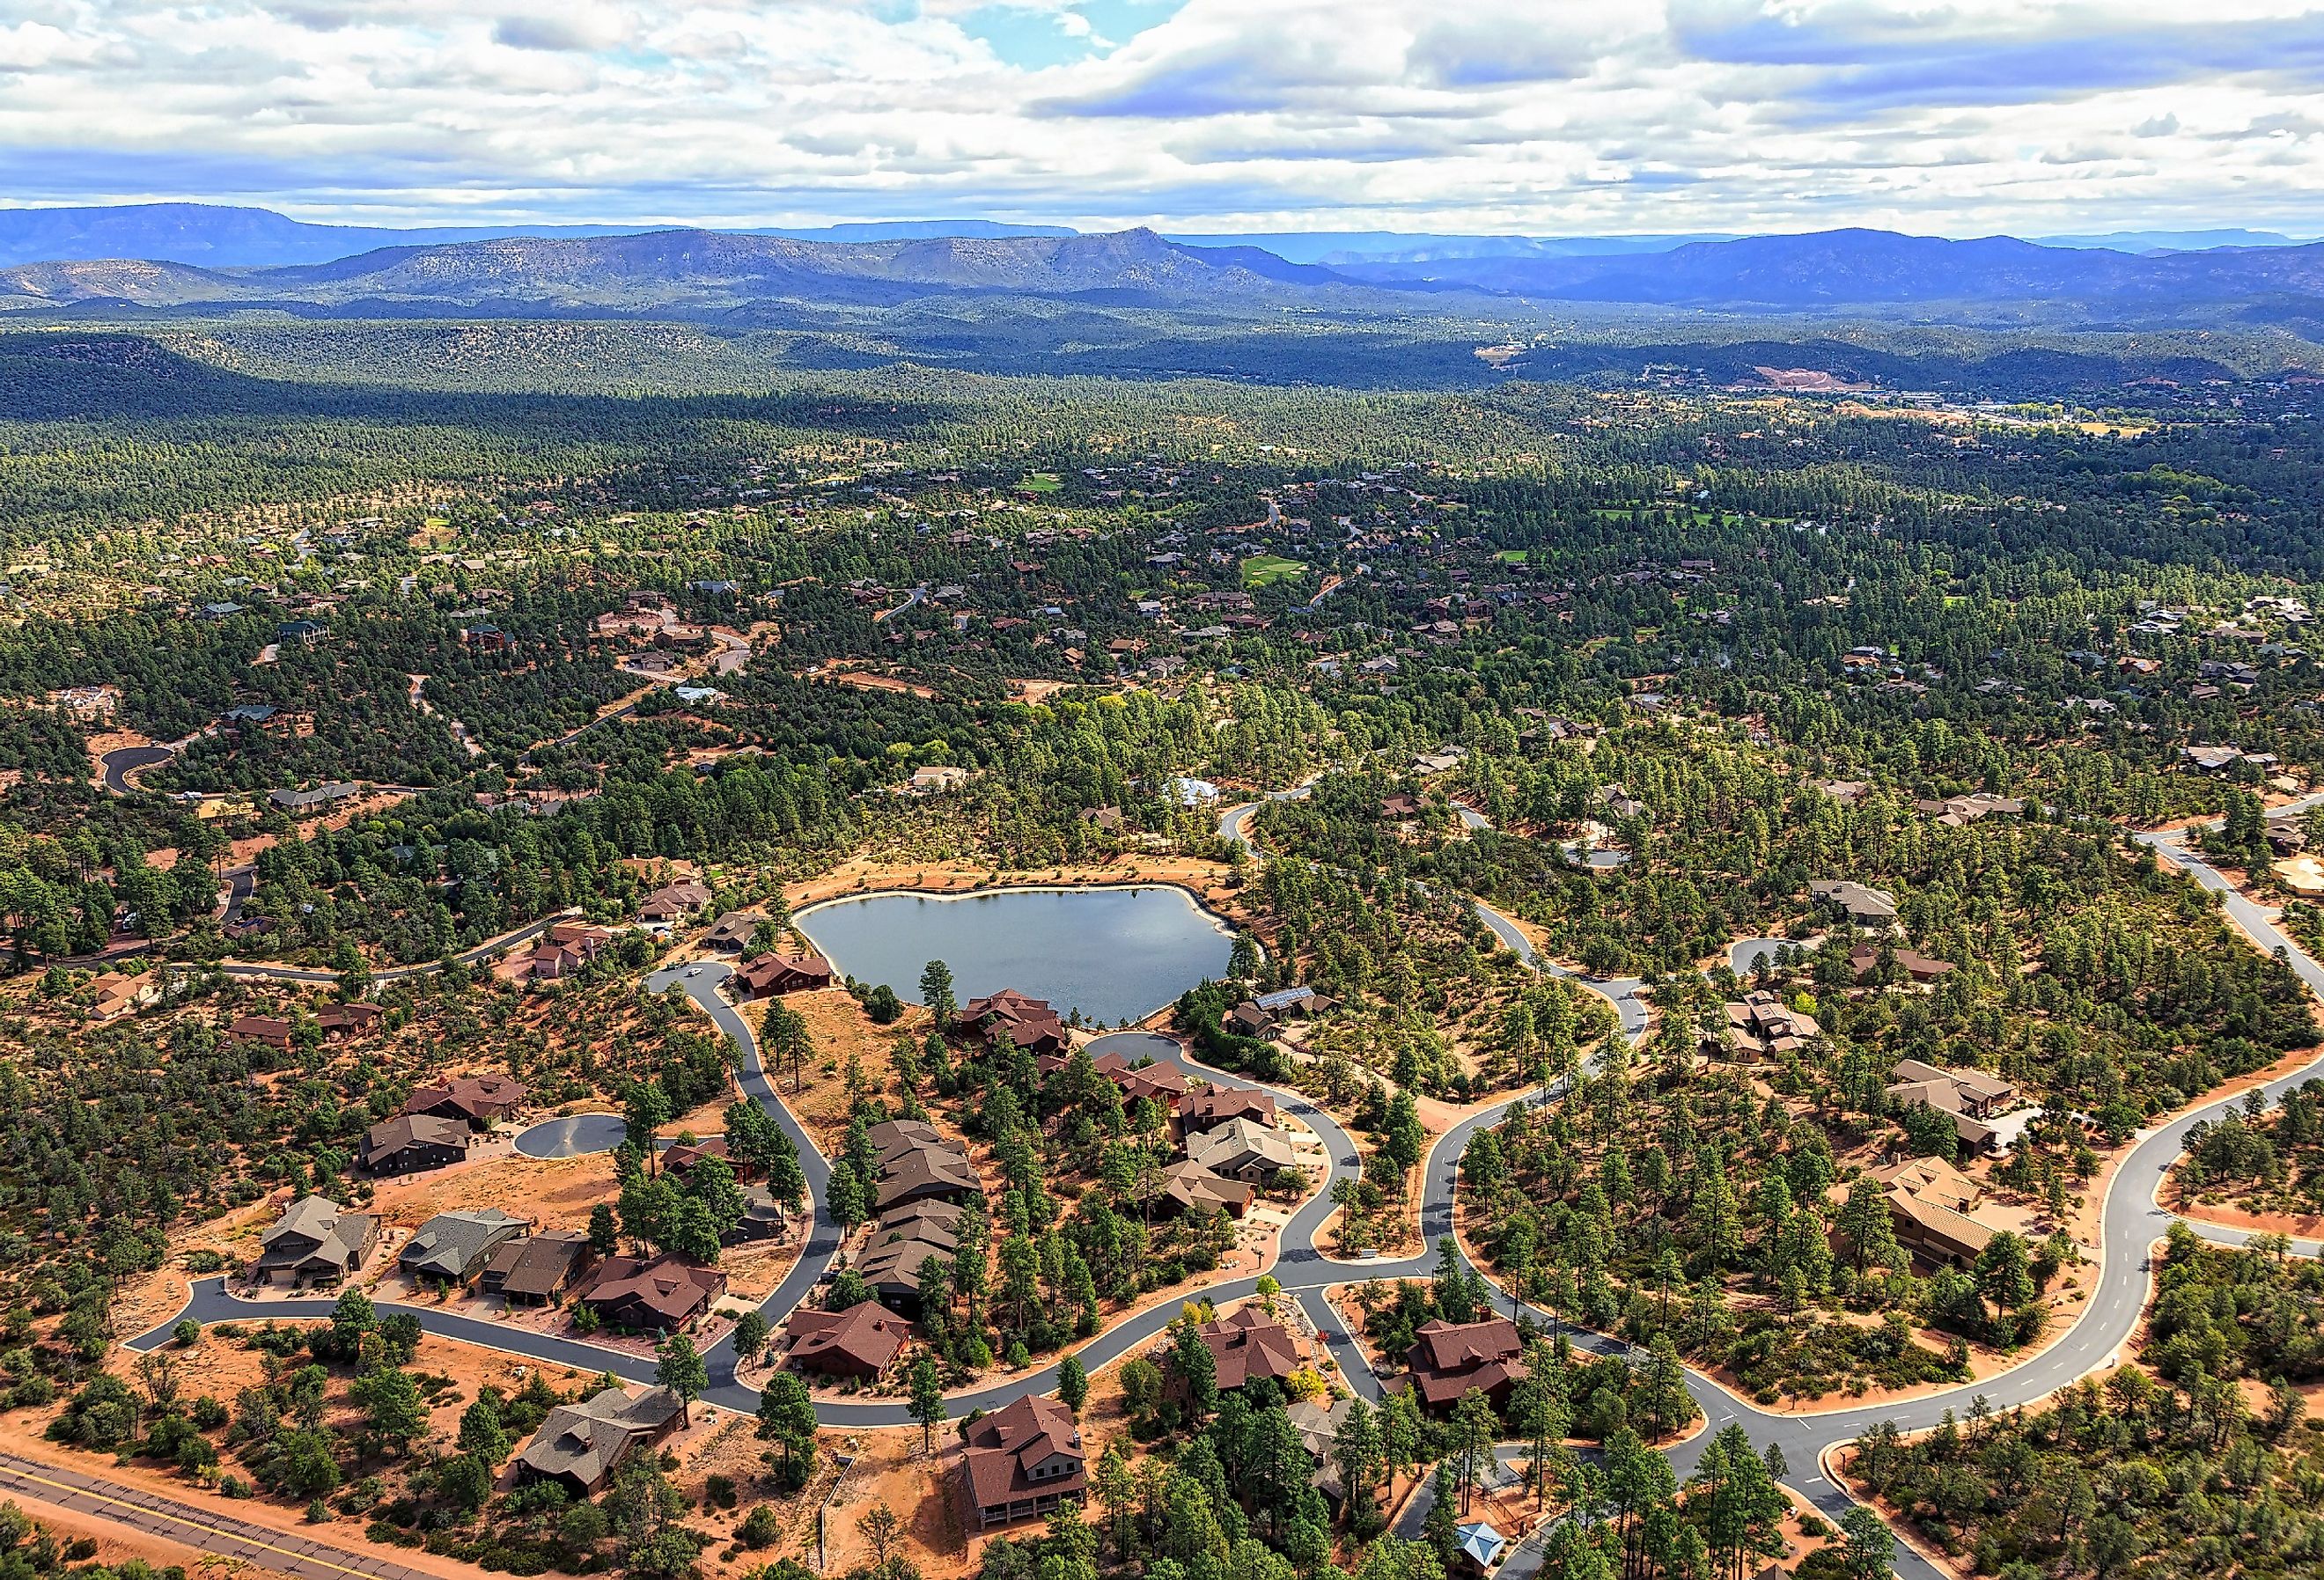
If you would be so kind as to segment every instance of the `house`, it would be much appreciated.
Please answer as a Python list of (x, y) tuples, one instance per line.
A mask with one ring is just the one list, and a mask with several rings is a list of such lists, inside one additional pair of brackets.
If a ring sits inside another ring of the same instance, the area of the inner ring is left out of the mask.
[(1353, 1396), (1336, 1400), (1325, 1399), (1296, 1400), (1286, 1406), (1285, 1413), (1296, 1430), (1314, 1468), (1309, 1483), (1335, 1505), (1345, 1500), (1333, 1454), (1338, 1432), (1352, 1412)]
[(1072, 1038), (1063, 1020), (1048, 1003), (1006, 987), (990, 995), (973, 1000), (961, 1011), (961, 1020), (982, 1033), (989, 1046), (997, 1047), (1005, 1042), (1036, 1055), (1061, 1056), (1070, 1051)]
[(464, 1287), (479, 1278), (491, 1256), (501, 1245), (530, 1232), (533, 1220), (513, 1216), (494, 1208), (443, 1212), (423, 1223), (399, 1252), (398, 1268), (419, 1282)]
[(2001, 1132), (1988, 1121), (2015, 1106), (2017, 1090), (2009, 1083), (1980, 1072), (1945, 1069), (1913, 1058), (1897, 1062), (1886, 1094), (1895, 1109), (1923, 1104), (1951, 1115), (1958, 1138), (1977, 1151), (1997, 1150)]
[(745, 910), (729, 911), (717, 919), (701, 940), (705, 947), (724, 953), (739, 954), (746, 947), (760, 924), (770, 919), (761, 913)]
[(492, 1253), (482, 1272), (480, 1287), (485, 1294), (499, 1294), (511, 1305), (543, 1306), (558, 1301), (593, 1262), (595, 1255), (586, 1233), (574, 1230), (550, 1230), (503, 1242)]
[(882, 1215), (855, 1270), (884, 1305), (904, 1315), (917, 1315), (919, 1304), (919, 1280), (924, 1264), (932, 1258), (952, 1258), (958, 1251), (959, 1205), (928, 1197), (906, 1204)]
[[(1890, 1210), (1893, 1229), (1898, 1243), (1932, 1264), (1965, 1266), (1974, 1262), (1989, 1243), (1995, 1231), (1971, 1216), (1982, 1201), (1981, 1188), (1949, 1164), (1934, 1159), (1918, 1159), (1870, 1170), (1870, 1177), (1880, 1184)], [(1833, 1200), (1845, 1197), (1847, 1187), (1836, 1185), (1831, 1188)]]
[(351, 1213), (322, 1197), (309, 1195), (292, 1203), (261, 1237), (262, 1253), (250, 1270), (254, 1282), (277, 1284), (297, 1289), (336, 1286), (359, 1270), (379, 1241), (381, 1221), (378, 1215)]
[(1188, 1136), (1213, 1131), (1240, 1119), (1270, 1127), (1276, 1123), (1278, 1110), (1271, 1095), (1244, 1087), (1225, 1087), (1205, 1084), (1188, 1090), (1179, 1103), (1179, 1118)]
[(714, 897), (710, 890), (697, 881), (687, 879), (665, 885), (650, 893), (641, 901), (637, 914), (641, 921), (666, 925), (687, 919), (709, 905)]
[(1980, 791), (1974, 794), (1950, 797), (1941, 799), (1922, 799), (1915, 802), (1916, 810), (1942, 826), (1959, 827), (1989, 816), (2022, 817), (2025, 809), (2024, 800)]
[(595, 961), (615, 937), (611, 929), (576, 922), (563, 922), (553, 925), (544, 938), (520, 961), (519, 975), (535, 980), (560, 980)]
[(1222, 1210), (1237, 1220), (1245, 1215), (1254, 1196), (1252, 1186), (1240, 1180), (1226, 1178), (1191, 1159), (1181, 1159), (1163, 1172), (1164, 1199), (1175, 1213), (1190, 1213), (1207, 1219)]
[(653, 1387), (634, 1397), (621, 1386), (608, 1387), (580, 1404), (556, 1407), (514, 1460), (518, 1483), (558, 1481), (572, 1497), (585, 1498), (601, 1492), (610, 1482), (615, 1469), (632, 1450), (654, 1447), (677, 1432), (687, 1415), (685, 1399), (667, 1387)]
[(1256, 1007), (1280, 1021), (1308, 1019), (1339, 1007), (1337, 1000), (1303, 984), (1283, 988), (1258, 995), (1252, 1002)]
[(867, 1133), (880, 1170), (875, 1194), (875, 1207), (883, 1217), (892, 1209), (931, 1199), (951, 1199), (982, 1193), (982, 1185), (969, 1158), (923, 1121), (896, 1120), (872, 1126)]
[[(1915, 983), (1932, 983), (1957, 968), (1952, 963), (1932, 958), (1910, 948), (1899, 947), (1893, 951), (1894, 963)], [(1880, 951), (1869, 944), (1858, 944), (1850, 950), (1849, 966), (1856, 980), (1862, 983), (1876, 974), (1880, 966)]]
[(325, 1033), (327, 1039), (335, 1041), (346, 1035), (367, 1033), (377, 1030), (383, 1021), (385, 1012), (380, 1005), (360, 1002), (327, 1004), (318, 1012), (315, 1017), (317, 1024)]
[(496, 1123), (514, 1118), (530, 1094), (525, 1085), (506, 1076), (488, 1075), (475, 1077), (458, 1077), (414, 1088), (401, 1112), (407, 1116), (427, 1115), (461, 1123), (473, 1131), (488, 1132)]
[(1841, 910), (1861, 929), (1881, 931), (1895, 924), (1897, 919), (1896, 901), (1890, 892), (1846, 880), (1818, 880), (1810, 883), (1811, 897), (1817, 902)]
[(1246, 1001), (1227, 1012), (1222, 1018), (1222, 1029), (1228, 1032), (1245, 1037), (1262, 1039), (1271, 1038), (1277, 1028), (1275, 1019), (1253, 1003)]
[(1071, 1411), (1057, 1400), (1029, 1393), (967, 1428), (961, 1474), (961, 1507), (964, 1525), (972, 1533), (1028, 1519), (1046, 1518), (1066, 1499), (1084, 1497), (1088, 1483), (1082, 1438)]
[(964, 781), (967, 776), (967, 770), (953, 765), (927, 765), (916, 769), (910, 777), (909, 788), (914, 793), (933, 794), (947, 791)]
[(1424, 811), (1423, 803), (1410, 792), (1395, 792), (1381, 798), (1379, 804), (1380, 816), (1388, 819), (1405, 820), (1418, 818)]
[(334, 802), (354, 797), (361, 793), (359, 785), (347, 781), (334, 781), (309, 789), (278, 790), (269, 792), (269, 800), (276, 808), (294, 815), (321, 811)]
[(581, 1299), (605, 1326), (638, 1332), (678, 1332), (692, 1326), (726, 1289), (727, 1276), (717, 1269), (702, 1266), (669, 1253), (649, 1259), (622, 1256), (608, 1257)]
[(1433, 1409), (1448, 1408), (1473, 1388), (1481, 1391), (1499, 1407), (1506, 1402), (1508, 1393), (1529, 1375), (1515, 1324), (1502, 1317), (1457, 1326), (1437, 1317), (1421, 1326), (1406, 1356), (1410, 1383), (1425, 1406)]
[(226, 1027), (226, 1035), (237, 1042), (254, 1041), (281, 1051), (289, 1051), (291, 1042), (291, 1021), (286, 1018), (242, 1014)]
[(722, 1234), (720, 1242), (723, 1247), (779, 1239), (788, 1226), (788, 1215), (783, 1206), (765, 1185), (744, 1185), (740, 1187), (744, 1206), (743, 1215)]
[(1295, 1168), (1297, 1163), (1289, 1140), (1280, 1132), (1242, 1116), (1212, 1131), (1190, 1135), (1187, 1142), (1188, 1159), (1214, 1173), (1259, 1187), (1278, 1172)]
[(704, 1140), (674, 1143), (661, 1153), (661, 1168), (663, 1172), (683, 1178), (697, 1162), (706, 1158), (727, 1160), (729, 1156), (727, 1143), (723, 1136), (715, 1136)]
[(90, 980), (93, 1018), (102, 1022), (119, 1019), (159, 1002), (161, 995), (161, 983), (151, 972), (136, 975), (121, 973), (105, 973)]
[[(1804, 1049), (1822, 1032), (1814, 1016), (1788, 1007), (1774, 993), (1761, 989), (1724, 1005), (1725, 1029), (1720, 1043), (1728, 1053), (1745, 1058), (1779, 1058)], [(1706, 1046), (1706, 1053), (1719, 1050)]]
[(900, 1354), (909, 1332), (909, 1323), (875, 1299), (863, 1301), (841, 1313), (801, 1307), (785, 1324), (788, 1354), (795, 1369), (819, 1372), (826, 1376), (873, 1381), (886, 1372)]
[(428, 1115), (401, 1115), (369, 1127), (357, 1160), (364, 1169), (376, 1175), (407, 1174), (446, 1167), (465, 1159), (469, 1132), (466, 1123)]
[(1142, 1098), (1152, 1100), (1168, 1113), (1176, 1113), (1190, 1086), (1186, 1076), (1174, 1067), (1157, 1063), (1134, 1067), (1120, 1054), (1110, 1051), (1097, 1057), (1092, 1063), (1096, 1073), (1113, 1082), (1120, 1090), (1125, 1107)]
[(761, 955), (739, 966), (732, 979), (746, 999), (757, 999), (827, 988), (833, 984), (834, 972), (827, 960), (819, 955), (797, 955), (775, 952)]
[(1256, 1302), (1245, 1306), (1228, 1317), (1198, 1326), (1195, 1334), (1212, 1355), (1217, 1386), (1222, 1391), (1238, 1389), (1253, 1379), (1267, 1378), (1281, 1385), (1308, 1363), (1303, 1344), (1293, 1330)]

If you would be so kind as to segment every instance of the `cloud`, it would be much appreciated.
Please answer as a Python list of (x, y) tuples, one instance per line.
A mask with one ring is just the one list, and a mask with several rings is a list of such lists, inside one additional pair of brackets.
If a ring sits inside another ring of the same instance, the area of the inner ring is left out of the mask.
[(2313, 108), (2324, 88), (2324, 0), (2207, 0), (2200, 23), (2166, 0), (26, 0), (0, 28), (0, 178), (17, 202), (190, 198), (269, 204), (313, 219), (798, 222), (940, 211), (1099, 226), (1457, 229), (1541, 233), (1799, 228), (1842, 219), (1949, 234), (2240, 224), (2308, 231), (2324, 195), (2324, 150)]

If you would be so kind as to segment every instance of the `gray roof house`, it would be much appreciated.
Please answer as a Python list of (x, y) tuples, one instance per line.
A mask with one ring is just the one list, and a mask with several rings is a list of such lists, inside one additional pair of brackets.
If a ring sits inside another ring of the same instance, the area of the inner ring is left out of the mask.
[(359, 1269), (379, 1239), (379, 1216), (348, 1212), (324, 1197), (309, 1195), (294, 1201), (261, 1237), (262, 1253), (251, 1270), (254, 1280), (262, 1283), (283, 1283), (294, 1288), (340, 1282)]
[(399, 1267), (416, 1280), (466, 1285), (480, 1274), (492, 1252), (505, 1242), (529, 1232), (533, 1221), (508, 1215), (496, 1208), (445, 1212), (422, 1224), (399, 1254)]
[(654, 1446), (671, 1436), (686, 1420), (686, 1401), (669, 1388), (657, 1386), (633, 1397), (619, 1386), (607, 1388), (577, 1405), (561, 1406), (550, 1411), (533, 1437), (514, 1458), (519, 1482), (556, 1480), (575, 1496), (593, 1496), (608, 1483), (615, 1468), (634, 1446)]
[(1845, 911), (1858, 927), (1869, 930), (1879, 930), (1894, 925), (1897, 918), (1897, 904), (1892, 893), (1847, 880), (1816, 880), (1810, 884), (1811, 896), (1816, 901)]
[(1238, 1118), (1213, 1130), (1191, 1135), (1186, 1141), (1188, 1159), (1214, 1174), (1256, 1185), (1280, 1170), (1293, 1168), (1296, 1162), (1290, 1140), (1280, 1132), (1246, 1118)]

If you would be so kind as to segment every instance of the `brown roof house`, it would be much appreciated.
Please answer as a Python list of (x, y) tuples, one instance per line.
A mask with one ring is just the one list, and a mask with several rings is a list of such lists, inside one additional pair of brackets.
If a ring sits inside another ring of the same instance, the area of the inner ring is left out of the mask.
[(1252, 1089), (1206, 1085), (1189, 1090), (1179, 1104), (1179, 1118), (1188, 1134), (1212, 1131), (1237, 1120), (1248, 1120), (1257, 1124), (1272, 1127), (1278, 1117), (1276, 1102), (1271, 1095)]
[(150, 972), (136, 975), (111, 972), (94, 977), (89, 984), (94, 1018), (102, 1022), (117, 1019), (159, 1002), (161, 993), (161, 984), (156, 975)]
[(365, 1033), (377, 1030), (383, 1021), (385, 1011), (378, 1004), (358, 1002), (328, 1004), (318, 1011), (314, 1020), (329, 1040), (337, 1041), (346, 1035)]
[(1267, 1378), (1282, 1384), (1307, 1363), (1303, 1345), (1294, 1331), (1257, 1303), (1245, 1305), (1231, 1317), (1198, 1326), (1195, 1333), (1213, 1356), (1217, 1387), (1222, 1391), (1239, 1389), (1253, 1379)]
[[(1907, 947), (1896, 947), (1892, 954), (1895, 966), (1914, 982), (1919, 984), (1932, 983), (1957, 969), (1953, 963), (1936, 959)], [(1858, 944), (1850, 950), (1849, 964), (1854, 978), (1860, 983), (1875, 975), (1880, 966), (1880, 950), (1868, 944)]]
[(1406, 1355), (1410, 1383), (1425, 1407), (1448, 1408), (1472, 1388), (1480, 1390), (1498, 1406), (1505, 1403), (1509, 1392), (1530, 1374), (1521, 1357), (1521, 1344), (1513, 1322), (1496, 1318), (1460, 1326), (1434, 1318), (1421, 1326)]
[(909, 1322), (876, 1300), (865, 1300), (841, 1313), (803, 1307), (794, 1313), (786, 1325), (789, 1357), (796, 1369), (820, 1372), (827, 1376), (872, 1381), (883, 1374), (899, 1355), (909, 1331)]
[(237, 1041), (255, 1041), (281, 1051), (288, 1051), (290, 1046), (292, 1023), (285, 1018), (245, 1014), (238, 1017), (226, 1028), (228, 1037)]
[(515, 1117), (530, 1093), (523, 1084), (505, 1076), (489, 1075), (476, 1077), (458, 1077), (414, 1088), (401, 1112), (407, 1116), (428, 1115), (460, 1123), (477, 1132), (489, 1131), (494, 1123)]
[(377, 1215), (348, 1212), (323, 1197), (309, 1195), (294, 1201), (261, 1237), (262, 1252), (250, 1271), (255, 1282), (300, 1288), (337, 1285), (358, 1270), (378, 1243), (381, 1221)]
[(556, 1481), (576, 1497), (588, 1497), (603, 1490), (623, 1458), (634, 1449), (656, 1446), (683, 1426), (687, 1413), (684, 1399), (668, 1387), (653, 1387), (635, 1396), (617, 1386), (606, 1388), (584, 1402), (554, 1409), (514, 1461), (518, 1482)]
[(759, 925), (769, 919), (763, 913), (743, 910), (727, 912), (718, 918), (701, 940), (706, 947), (724, 953), (739, 953), (746, 947)]
[(971, 1532), (1050, 1514), (1067, 1498), (1081, 1498), (1087, 1491), (1085, 1456), (1081, 1436), (1068, 1408), (1044, 1396), (1026, 1395), (967, 1428), (961, 1481), (963, 1522)]
[(874, 1192), (876, 1210), (884, 1216), (892, 1209), (927, 1199), (949, 1200), (982, 1193), (982, 1184), (968, 1157), (923, 1121), (896, 1120), (872, 1126), (867, 1133), (881, 1171)]
[(714, 897), (708, 887), (695, 880), (686, 879), (658, 888), (641, 901), (637, 913), (640, 919), (648, 923), (666, 925), (688, 919), (709, 905)]
[(608, 1257), (581, 1300), (604, 1326), (641, 1333), (681, 1331), (692, 1326), (727, 1289), (727, 1274), (668, 1253), (648, 1260), (624, 1256)]
[(1246, 1214), (1255, 1193), (1250, 1183), (1224, 1177), (1190, 1159), (1181, 1159), (1165, 1170), (1163, 1178), (1164, 1200), (1172, 1213), (1191, 1213), (1207, 1220), (1222, 1209), (1238, 1220)]
[(2014, 1085), (1981, 1072), (1949, 1069), (1906, 1058), (1895, 1066), (1886, 1095), (1897, 1109), (1923, 1104), (1950, 1114), (1958, 1138), (1977, 1151), (1997, 1150), (2002, 1130), (1989, 1122), (2014, 1107), (2017, 1094)]
[(756, 999), (831, 987), (835, 974), (827, 960), (819, 955), (796, 955), (778, 952), (761, 955), (737, 967), (733, 977), (745, 998)]
[(950, 1259), (958, 1252), (959, 1205), (933, 1197), (909, 1202), (882, 1215), (857, 1266), (857, 1272), (884, 1305), (904, 1315), (918, 1315), (919, 1304), (919, 1280), (923, 1265), (932, 1258)]
[[(1804, 1049), (1822, 1032), (1814, 1016), (1788, 1007), (1773, 993), (1757, 990), (1739, 1002), (1730, 1002), (1724, 1006), (1725, 1028), (1720, 1042), (1728, 1053), (1744, 1058), (1778, 1058)], [(1713, 1051), (1707, 1041), (1704, 1051)]]
[(1296, 1161), (1291, 1142), (1282, 1132), (1247, 1118), (1237, 1118), (1216, 1129), (1189, 1136), (1187, 1145), (1188, 1160), (1217, 1175), (1240, 1180), (1254, 1187), (1262, 1185), (1277, 1172), (1296, 1167)]
[(542, 1306), (558, 1302), (595, 1261), (586, 1233), (569, 1230), (551, 1230), (508, 1240), (494, 1250), (484, 1269), (479, 1286), (485, 1294), (499, 1294), (511, 1305)]
[[(1948, 1164), (1933, 1159), (1918, 1159), (1870, 1170), (1870, 1177), (1881, 1184), (1889, 1207), (1895, 1235), (1900, 1245), (1931, 1263), (1965, 1265), (1974, 1262), (1992, 1238), (1995, 1231), (1971, 1215), (1983, 1200), (1981, 1187)], [(1831, 1188), (1834, 1200), (1845, 1196), (1845, 1187), (1836, 1185)]]
[(369, 1127), (357, 1160), (365, 1171), (383, 1175), (408, 1174), (447, 1167), (466, 1158), (469, 1132), (466, 1123), (428, 1115), (402, 1115)]

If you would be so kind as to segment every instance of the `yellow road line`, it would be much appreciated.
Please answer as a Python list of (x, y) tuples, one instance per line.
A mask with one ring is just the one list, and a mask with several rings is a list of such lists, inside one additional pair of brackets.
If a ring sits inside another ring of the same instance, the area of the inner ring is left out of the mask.
[[(165, 1520), (218, 1538), (336, 1570), (341, 1574), (364, 1576), (366, 1580), (378, 1580), (373, 1571), (355, 1568), (329, 1559), (271, 1543), (175, 1512), (167, 1507), (157, 1508), (111, 1495), (90, 1487), (80, 1487), (23, 1471), (12, 1465), (0, 1465), (0, 1475), (12, 1477)], [(162, 1535), (166, 1540), (166, 1533), (146, 1531), (150, 1535)]]

